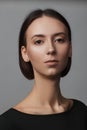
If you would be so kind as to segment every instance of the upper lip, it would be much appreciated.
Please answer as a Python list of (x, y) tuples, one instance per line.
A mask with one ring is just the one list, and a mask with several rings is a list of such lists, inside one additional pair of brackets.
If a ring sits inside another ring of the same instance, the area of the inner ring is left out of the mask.
[(45, 61), (45, 63), (52, 62), (58, 62), (58, 60), (52, 59), (54, 60), (49, 60)]

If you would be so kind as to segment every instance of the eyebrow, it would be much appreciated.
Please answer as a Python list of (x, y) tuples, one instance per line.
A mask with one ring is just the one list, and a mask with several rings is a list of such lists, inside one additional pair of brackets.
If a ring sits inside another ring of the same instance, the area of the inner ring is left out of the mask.
[[(33, 39), (35, 37), (45, 37), (45, 35), (41, 34), (36, 34), (32, 36), (31, 39)], [(58, 32), (60, 33), (56, 33), (51, 36), (54, 36), (65, 35), (66, 37), (66, 33), (62, 32)]]

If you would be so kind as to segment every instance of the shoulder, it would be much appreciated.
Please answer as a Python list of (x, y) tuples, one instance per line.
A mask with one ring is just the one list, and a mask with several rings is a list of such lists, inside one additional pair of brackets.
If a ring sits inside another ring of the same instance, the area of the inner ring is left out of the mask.
[(87, 105), (83, 102), (79, 100), (75, 99), (73, 99), (74, 102), (76, 106), (80, 107), (81, 108), (87, 109)]
[(85, 114), (83, 115), (87, 116), (87, 107), (85, 103), (79, 100), (75, 99), (73, 99), (74, 104), (73, 105), (73, 110), (78, 113), (81, 114)]
[(11, 125), (12, 127), (12, 112), (10, 108), (9, 110), (0, 115), (0, 130), (11, 130), (12, 129)]

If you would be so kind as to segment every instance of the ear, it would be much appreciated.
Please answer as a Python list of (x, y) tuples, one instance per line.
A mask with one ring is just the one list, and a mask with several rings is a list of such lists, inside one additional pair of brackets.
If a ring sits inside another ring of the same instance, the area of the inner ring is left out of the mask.
[(22, 45), (21, 50), (22, 57), (25, 62), (29, 62), (29, 58), (27, 52), (27, 50), (25, 46), (23, 46)]
[(70, 43), (69, 53), (69, 57), (72, 57), (72, 45)]

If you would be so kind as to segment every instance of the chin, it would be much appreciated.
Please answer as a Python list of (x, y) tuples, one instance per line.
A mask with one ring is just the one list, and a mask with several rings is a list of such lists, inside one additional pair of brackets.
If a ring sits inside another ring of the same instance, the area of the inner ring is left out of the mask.
[(46, 76), (46, 78), (53, 80), (61, 78), (60, 77), (60, 75), (48, 75), (50, 76)]
[(57, 79), (61, 77), (61, 74), (58, 72), (54, 73), (52, 72), (49, 74), (45, 75), (47, 78), (52, 79)]

